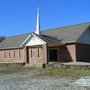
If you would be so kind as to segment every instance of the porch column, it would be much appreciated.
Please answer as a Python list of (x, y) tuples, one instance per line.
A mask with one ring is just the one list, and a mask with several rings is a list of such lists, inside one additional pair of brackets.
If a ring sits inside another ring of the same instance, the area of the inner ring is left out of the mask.
[(24, 53), (25, 63), (29, 63), (28, 51), (28, 48), (27, 45), (24, 49)]
[(47, 63), (47, 45), (45, 44), (41, 46), (43, 46), (43, 59), (42, 63), (45, 64)]

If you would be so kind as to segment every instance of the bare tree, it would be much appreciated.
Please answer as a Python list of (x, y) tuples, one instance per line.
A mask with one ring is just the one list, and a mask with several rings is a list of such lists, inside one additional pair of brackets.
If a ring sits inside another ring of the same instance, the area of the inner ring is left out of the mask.
[(5, 36), (0, 36), (0, 42), (2, 42), (5, 38)]

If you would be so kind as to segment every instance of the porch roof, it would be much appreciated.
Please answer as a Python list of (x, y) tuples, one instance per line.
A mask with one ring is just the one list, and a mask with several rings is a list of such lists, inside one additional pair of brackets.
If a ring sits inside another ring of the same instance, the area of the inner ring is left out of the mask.
[(49, 36), (43, 35), (38, 35), (34, 33), (35, 35), (47, 43), (48, 46), (54, 46), (65, 45), (65, 44), (61, 42), (61, 40), (56, 39)]

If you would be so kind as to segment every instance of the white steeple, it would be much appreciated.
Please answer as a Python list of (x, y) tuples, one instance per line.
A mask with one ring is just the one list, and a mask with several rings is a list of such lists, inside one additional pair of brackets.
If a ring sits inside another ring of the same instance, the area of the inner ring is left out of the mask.
[(40, 17), (39, 12), (39, 8), (37, 8), (37, 20), (36, 25), (36, 29), (35, 33), (39, 35), (41, 34), (40, 31)]

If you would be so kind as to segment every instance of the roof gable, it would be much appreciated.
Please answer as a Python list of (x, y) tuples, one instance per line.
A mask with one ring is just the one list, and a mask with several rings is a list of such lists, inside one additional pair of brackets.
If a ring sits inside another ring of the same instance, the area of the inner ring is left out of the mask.
[(77, 42), (77, 41), (81, 35), (85, 32), (90, 25), (90, 23), (86, 23), (84, 24), (74, 25), (61, 28), (54, 29), (48, 30), (41, 32), (45, 35), (50, 36), (59, 40), (62, 40), (62, 43), (68, 43), (73, 42)]
[(39, 45), (46, 44), (50, 46), (55, 45), (63, 45), (63, 43), (61, 43), (61, 40), (58, 40), (54, 38), (44, 35), (40, 35), (33, 33), (32, 32), (31, 38), (30, 38), (25, 46)]
[(33, 32), (27, 43), (25, 46), (26, 46), (39, 45), (46, 44), (46, 42), (37, 36), (35, 35), (37, 34), (33, 34)]
[(90, 28), (86, 28), (88, 29), (84, 31), (86, 32), (83, 32), (81, 36), (77, 39), (77, 42), (86, 44), (90, 44)]

